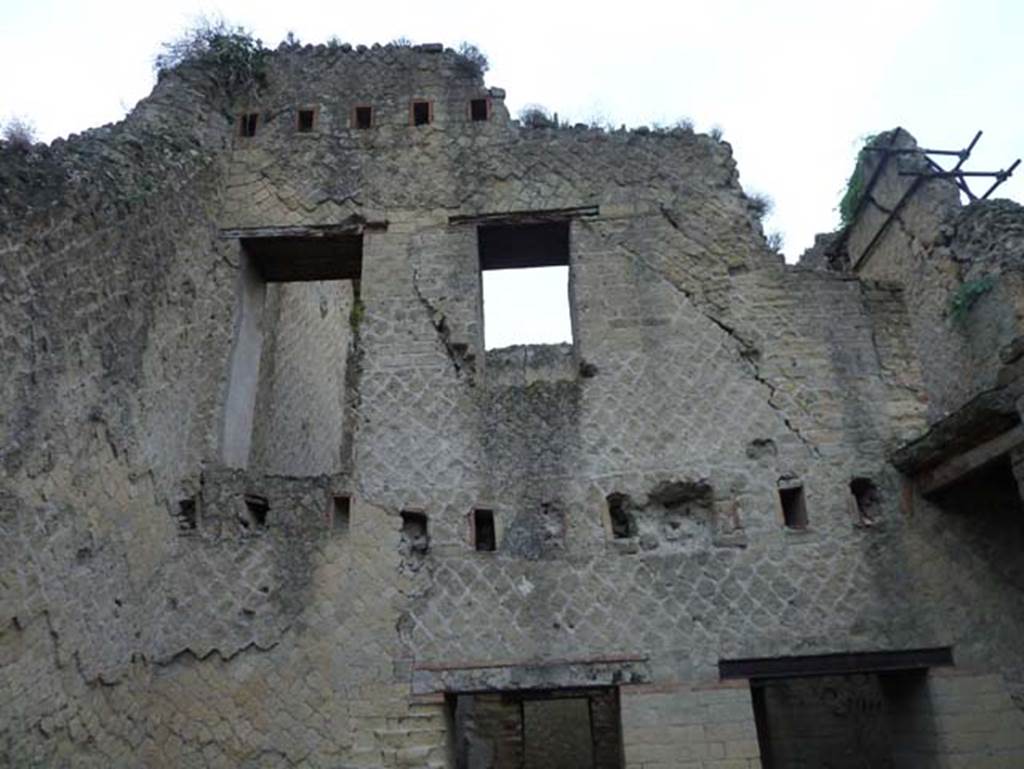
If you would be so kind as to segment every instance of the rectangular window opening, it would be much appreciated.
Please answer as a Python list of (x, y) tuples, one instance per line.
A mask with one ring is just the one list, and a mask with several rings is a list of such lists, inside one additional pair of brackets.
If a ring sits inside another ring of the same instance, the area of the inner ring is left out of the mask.
[(569, 221), (556, 221), (525, 224), (486, 225), (478, 227), (478, 244), (482, 283), (485, 348), (492, 349), (516, 345), (573, 343), (569, 288)]
[(256, 135), (259, 117), (259, 113), (243, 113), (239, 119), (239, 135), (243, 137), (252, 137)]
[(334, 496), (333, 501), (332, 529), (340, 534), (347, 534), (350, 526), (350, 511), (351, 505), (349, 496)]
[(431, 123), (431, 106), (429, 101), (414, 101), (412, 105), (412, 118), (414, 127)]
[(488, 103), (486, 99), (474, 99), (470, 101), (470, 110), (471, 120), (474, 122), (480, 122), (487, 121), (489, 116)]
[(475, 509), (473, 513), (473, 538), (475, 549), (481, 552), (492, 552), (496, 550), (496, 533), (494, 515), (493, 511), (488, 509)]
[(792, 529), (804, 529), (809, 525), (803, 486), (799, 485), (779, 489), (780, 500), (782, 504), (785, 526)]
[(358, 106), (355, 108), (354, 119), (354, 124), (356, 129), (368, 129), (372, 127), (372, 107), (368, 106)]
[(306, 133), (314, 131), (315, 121), (315, 109), (300, 109), (298, 113), (297, 131), (301, 133)]
[(407, 511), (401, 511), (402, 524), (401, 533), (402, 543), (412, 554), (425, 554), (429, 548), (428, 519), (426, 513), (418, 511)]
[(267, 516), (269, 509), (269, 504), (267, 498), (262, 496), (250, 494), (246, 494), (244, 498), (245, 506), (247, 514), (247, 518), (240, 519), (242, 524), (245, 528), (265, 528), (267, 523)]

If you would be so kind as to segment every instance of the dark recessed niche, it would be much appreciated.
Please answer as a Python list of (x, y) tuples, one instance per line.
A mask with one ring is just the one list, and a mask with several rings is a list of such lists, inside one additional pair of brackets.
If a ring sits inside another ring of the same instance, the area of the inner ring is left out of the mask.
[(190, 531), (194, 531), (197, 527), (197, 506), (195, 498), (188, 498), (179, 501), (177, 517), (179, 531), (185, 532)]
[(470, 101), (470, 117), (473, 122), (480, 122), (487, 121), (489, 116), (488, 103), (486, 99), (474, 99)]
[(368, 106), (357, 106), (354, 111), (354, 126), (358, 129), (368, 129), (372, 127), (373, 117), (372, 107)]
[(314, 109), (302, 109), (298, 110), (297, 127), (298, 132), (303, 133), (313, 132), (315, 125), (315, 121), (316, 113)]
[(259, 113), (244, 113), (239, 116), (239, 135), (243, 137), (252, 137), (256, 135), (259, 119)]
[(473, 529), (473, 538), (475, 549), (482, 552), (492, 552), (496, 550), (496, 535), (495, 520), (493, 511), (488, 509), (475, 509), (472, 517)]
[(403, 544), (411, 554), (425, 554), (429, 548), (428, 521), (426, 513), (418, 511), (407, 511), (401, 511), (402, 526), (401, 535)]
[(426, 101), (414, 101), (412, 105), (412, 122), (414, 126), (425, 125), (431, 123), (431, 113), (430, 102)]
[(625, 539), (635, 535), (635, 524), (628, 510), (629, 496), (615, 492), (608, 495), (606, 499), (608, 506), (613, 538), (618, 539)]
[(243, 519), (242, 524), (247, 528), (253, 527), (258, 528), (265, 528), (267, 523), (267, 517), (269, 510), (269, 504), (267, 498), (262, 496), (250, 494), (246, 494), (244, 498), (245, 505), (248, 516), (247, 520)]
[(858, 477), (851, 480), (850, 489), (855, 500), (858, 514), (861, 521), (872, 521), (878, 517), (881, 501), (878, 489), (874, 482), (868, 478)]
[(350, 510), (351, 506), (349, 497), (341, 495), (333, 497), (332, 527), (335, 531), (341, 534), (347, 534), (350, 526)]
[(780, 499), (783, 511), (785, 526), (792, 529), (805, 529), (808, 524), (808, 518), (803, 487), (798, 485), (779, 489)]

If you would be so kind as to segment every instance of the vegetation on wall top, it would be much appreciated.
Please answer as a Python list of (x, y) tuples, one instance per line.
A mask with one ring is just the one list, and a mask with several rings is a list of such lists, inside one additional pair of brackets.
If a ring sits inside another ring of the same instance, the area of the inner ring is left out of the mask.
[(489, 61), (486, 55), (475, 45), (468, 42), (464, 41), (459, 44), (457, 50), (460, 67), (470, 74), (482, 77), (489, 69)]
[(841, 227), (848, 227), (853, 221), (858, 209), (865, 190), (866, 181), (864, 172), (866, 153), (866, 148), (872, 146), (882, 134), (872, 134), (865, 137), (864, 142), (857, 156), (854, 169), (847, 182), (844, 192), (838, 206), (840, 217)]
[(266, 63), (269, 51), (260, 40), (242, 26), (231, 26), (222, 19), (214, 20), (202, 18), (175, 40), (163, 44), (161, 53), (155, 57), (154, 64), (157, 74), (161, 75), (184, 64), (207, 65), (217, 71), (221, 83), (229, 93), (234, 94), (251, 90), (264, 84), (266, 76)]
[(8, 119), (2, 126), (0, 130), (0, 140), (6, 142), (10, 147), (24, 151), (30, 149), (36, 142), (36, 134), (35, 127), (32, 122), (24, 118), (15, 116)]

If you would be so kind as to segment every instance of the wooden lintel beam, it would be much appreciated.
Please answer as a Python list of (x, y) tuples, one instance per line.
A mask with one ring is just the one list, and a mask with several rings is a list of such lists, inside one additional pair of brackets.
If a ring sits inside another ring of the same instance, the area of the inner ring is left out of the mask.
[(926, 496), (946, 487), (970, 473), (981, 468), (1020, 445), (1024, 444), (1024, 425), (1017, 426), (986, 441), (918, 475), (916, 481), (920, 493)]
[(952, 649), (947, 647), (921, 649), (871, 652), (857, 652), (834, 654), (731, 660), (719, 660), (719, 671), (721, 680), (738, 679), (752, 679), (759, 681), (768, 679), (860, 673), (878, 673), (925, 669), (935, 667), (953, 665)]
[(275, 226), (236, 228), (227, 228), (220, 231), (221, 237), (225, 239), (257, 239), (290, 238), (326, 239), (337, 238), (344, 238), (362, 234), (365, 230), (387, 230), (387, 221), (362, 222), (355, 223), (328, 225), (298, 226)]
[(463, 215), (449, 216), (449, 225), (484, 224), (510, 224), (534, 222), (556, 221), (584, 217), (596, 217), (599, 213), (598, 205), (566, 208), (512, 211), (469, 215)]

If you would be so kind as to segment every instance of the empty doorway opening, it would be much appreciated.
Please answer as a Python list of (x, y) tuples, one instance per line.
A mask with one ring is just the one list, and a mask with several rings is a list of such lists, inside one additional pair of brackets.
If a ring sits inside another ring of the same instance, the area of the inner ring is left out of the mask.
[(829, 767), (833, 769), (862, 769), (867, 766), (882, 769), (909, 769), (929, 764), (937, 750), (931, 704), (927, 693), (927, 670), (904, 671), (782, 678), (751, 682), (751, 692), (763, 769), (784, 769), (788, 767)]
[(609, 687), (581, 689), (537, 690), (452, 695), (449, 701), (454, 713), (456, 736), (456, 765), (458, 769), (619, 769), (622, 765), (622, 741), (617, 690)]

